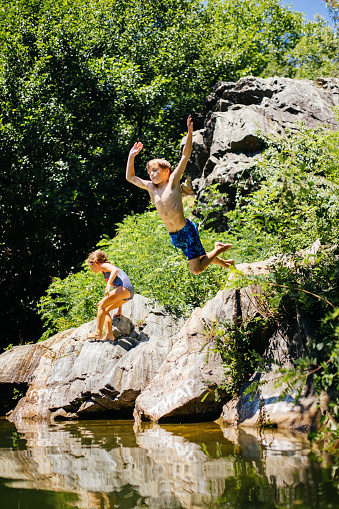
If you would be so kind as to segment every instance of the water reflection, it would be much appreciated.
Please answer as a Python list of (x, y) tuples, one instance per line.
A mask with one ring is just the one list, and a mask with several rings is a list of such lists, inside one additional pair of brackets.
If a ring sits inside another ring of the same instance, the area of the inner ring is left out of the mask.
[(259, 435), (257, 430), (236, 430), (232, 428), (221, 429), (216, 423), (161, 425), (143, 424), (137, 428), (129, 421), (89, 421), (85, 422), (57, 424), (26, 422), (16, 426), (6, 422), (0, 423), (0, 499), (15, 494), (14, 504), (5, 507), (28, 508), (39, 505), (38, 497), (45, 495), (41, 508), (130, 508), (134, 507), (169, 508), (210, 508), (303, 507), (329, 507), (336, 502), (337, 494), (334, 484), (326, 481), (325, 475), (333, 475), (319, 464), (310, 460), (308, 440), (304, 435), (271, 431)]

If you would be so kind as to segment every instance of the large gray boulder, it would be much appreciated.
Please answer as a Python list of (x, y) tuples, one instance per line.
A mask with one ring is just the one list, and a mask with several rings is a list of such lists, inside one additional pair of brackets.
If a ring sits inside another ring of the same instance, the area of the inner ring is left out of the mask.
[(221, 291), (202, 308), (196, 308), (178, 334), (178, 339), (155, 377), (145, 390), (136, 398), (134, 415), (137, 422), (145, 418), (152, 421), (208, 420), (218, 417), (223, 403), (231, 397), (226, 391), (219, 391), (219, 401), (216, 400), (213, 389), (224, 380), (227, 375), (220, 354), (214, 351), (213, 327), (219, 322), (226, 320), (232, 321), (241, 314), (242, 319), (247, 319), (260, 313), (255, 295), (255, 286), (240, 290)]
[(250, 76), (241, 79), (237, 82), (219, 82), (205, 101), (206, 116), (204, 128), (193, 132), (193, 151), (186, 171), (192, 181), (192, 188), (200, 200), (204, 200), (204, 192), (207, 186), (218, 183), (220, 191), (229, 195), (224, 201), (224, 208), (233, 208), (235, 191), (232, 187), (239, 173), (250, 175), (250, 169), (263, 150), (263, 145), (259, 132), (281, 136), (286, 133), (286, 129), (298, 130), (298, 123), (303, 122), (308, 129), (321, 125), (335, 130), (339, 129), (339, 124), (334, 115), (334, 107), (339, 106), (339, 78), (319, 78), (314, 81), (304, 79), (294, 80), (289, 78), (275, 77), (263, 79)]
[(118, 418), (132, 415), (135, 398), (153, 379), (176, 340), (176, 335), (183, 322), (166, 313), (137, 294), (134, 299), (123, 306), (123, 317), (115, 329), (115, 336), (121, 335), (116, 341), (95, 341), (87, 340), (87, 333), (95, 331), (95, 321), (87, 323), (78, 328), (59, 333), (46, 341), (35, 344), (15, 347), (0, 356), (0, 383), (4, 387), (19, 387), (28, 389), (9, 416), (10, 421), (17, 422), (27, 418), (32, 419), (62, 418), (67, 419), (87, 418), (96, 415), (114, 416)]
[[(312, 383), (308, 383), (303, 386), (298, 401), (297, 396), (300, 382), (295, 389), (284, 394), (286, 384), (278, 382), (283, 378), (279, 368), (289, 369), (294, 367), (295, 360), (305, 355), (305, 345), (312, 335), (315, 327), (309, 318), (298, 312), (295, 320), (266, 330), (264, 334), (259, 330), (253, 346), (267, 360), (267, 372), (256, 372), (241, 390), (239, 397), (232, 399), (227, 390), (219, 391), (219, 401), (215, 400), (213, 389), (219, 384), (227, 382), (228, 376), (228, 366), (224, 365), (220, 356), (214, 349), (213, 327), (224, 320), (249, 321), (265, 313), (262, 303), (260, 290), (256, 285), (239, 290), (221, 291), (201, 309), (196, 309), (178, 334), (179, 338), (163, 363), (157, 375), (135, 400), (134, 416), (137, 423), (144, 419), (156, 422), (196, 421), (217, 418), (220, 406), (224, 404), (219, 422), (222, 425), (230, 425), (239, 427), (272, 426), (291, 429), (308, 430), (317, 428), (321, 414)], [(257, 380), (263, 383), (252, 401), (251, 394), (245, 395), (245, 390), (252, 382)], [(266, 269), (268, 265), (263, 263), (262, 267), (252, 266), (252, 273)]]
[[(287, 384), (281, 383), (282, 375), (279, 369), (294, 369), (295, 360), (305, 355), (305, 346), (312, 336), (316, 326), (308, 317), (296, 310), (296, 317), (288, 322), (266, 327), (265, 333), (259, 328), (252, 347), (267, 360), (267, 372), (253, 374), (250, 380), (241, 390), (239, 397), (231, 399), (227, 390), (219, 391), (219, 400), (215, 400), (213, 388), (228, 382), (229, 370), (215, 349), (214, 327), (224, 321), (235, 322), (248, 322), (266, 314), (260, 287), (252, 285), (242, 289), (221, 291), (201, 309), (197, 308), (179, 332), (178, 339), (153, 380), (136, 399), (134, 414), (136, 422), (146, 419), (154, 422), (196, 420), (207, 420), (216, 417), (221, 404), (225, 403), (222, 412), (220, 421), (223, 425), (248, 426), (272, 426), (308, 430), (318, 426), (321, 413), (312, 383), (305, 384), (302, 388), (300, 398), (297, 398), (300, 382), (293, 390), (283, 394)], [(261, 262), (237, 265), (237, 269), (247, 274), (267, 274), (277, 262), (276, 257)], [(320, 247), (319, 239), (309, 249), (298, 253), (311, 263)], [(247, 386), (258, 379), (262, 385), (253, 399), (244, 393)], [(286, 259), (284, 263), (290, 266), (292, 262)]]

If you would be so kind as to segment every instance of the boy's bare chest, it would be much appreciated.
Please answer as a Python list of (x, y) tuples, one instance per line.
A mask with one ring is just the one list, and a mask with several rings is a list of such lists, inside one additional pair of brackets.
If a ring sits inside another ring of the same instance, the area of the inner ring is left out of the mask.
[(170, 209), (177, 208), (178, 204), (182, 202), (180, 187), (179, 190), (170, 186), (166, 186), (165, 188), (161, 189), (155, 189), (152, 193), (151, 197), (153, 202), (157, 209), (169, 210)]
[(154, 192), (150, 193), (152, 201), (156, 207), (157, 210), (166, 227), (169, 232), (176, 232), (180, 230), (185, 226), (186, 222), (184, 215), (183, 208), (181, 190), (180, 186), (172, 186), (174, 187), (167, 186), (166, 188), (158, 189), (156, 188)]

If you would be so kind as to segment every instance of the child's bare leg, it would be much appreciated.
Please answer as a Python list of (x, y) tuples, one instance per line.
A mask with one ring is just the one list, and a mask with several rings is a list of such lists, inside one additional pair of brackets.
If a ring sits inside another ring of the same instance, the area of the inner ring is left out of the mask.
[(117, 308), (120, 310), (122, 310), (122, 305), (125, 301), (124, 299), (117, 303), (107, 309), (108, 312), (106, 316), (110, 317), (109, 318), (109, 321), (108, 328), (106, 328), (106, 320), (105, 323), (106, 333), (104, 337), (102, 339), (103, 341), (108, 340), (114, 340), (114, 336), (112, 328), (112, 320), (109, 313), (112, 309), (116, 309)]
[(104, 305), (105, 301), (108, 297), (106, 297), (100, 301), (97, 306), (98, 307), (97, 316), (97, 328), (95, 332), (87, 334), (87, 338), (90, 339), (90, 338), (97, 339), (101, 339), (103, 335), (102, 332), (103, 327), (104, 323), (105, 315)]
[(104, 324), (106, 333), (103, 339), (113, 339), (112, 321), (112, 320), (110, 315), (108, 311), (105, 316)]
[(118, 309), (118, 310), (113, 316), (113, 318), (118, 317), (116, 316), (121, 317), (122, 311), (122, 307), (121, 305)]
[(119, 287), (114, 290), (107, 296), (98, 303), (97, 322), (97, 329), (95, 333), (88, 334), (87, 337), (88, 338), (102, 339), (102, 332), (105, 319), (105, 315), (111, 310), (121, 306), (125, 299), (127, 299), (130, 295), (130, 291), (123, 287)]
[(107, 302), (110, 297), (110, 296), (103, 298), (98, 304), (97, 319), (97, 328), (95, 332), (87, 335), (87, 338), (101, 339), (103, 336), (103, 328), (105, 320), (106, 314), (106, 312)]
[(216, 264), (228, 268), (231, 263), (224, 262), (228, 264), (226, 266), (219, 262), (222, 260), (219, 256), (222, 253), (232, 248), (232, 244), (225, 244), (220, 242), (216, 242), (213, 250), (207, 253), (204, 256), (190, 260), (189, 261), (190, 268), (191, 272), (195, 275), (199, 274), (204, 270), (212, 263), (216, 261)]
[[(111, 340), (115, 341), (114, 340), (114, 336), (112, 326), (112, 320), (109, 311), (113, 311), (111, 310), (114, 309), (118, 308), (121, 314), (122, 306), (125, 302), (125, 299), (119, 302), (108, 308), (108, 312), (106, 316), (110, 316), (109, 317), (110, 322), (108, 326), (109, 328), (106, 327), (106, 320), (105, 323), (106, 333), (104, 337), (103, 336), (102, 341)], [(114, 317), (115, 316), (122, 316), (117, 314), (116, 314), (112, 316)]]

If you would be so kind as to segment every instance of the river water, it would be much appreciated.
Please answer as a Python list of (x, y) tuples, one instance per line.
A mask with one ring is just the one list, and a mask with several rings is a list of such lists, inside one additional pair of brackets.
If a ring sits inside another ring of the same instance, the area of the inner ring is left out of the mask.
[(45, 509), (94, 508), (111, 509), (150, 508), (165, 509), (180, 508), (207, 509), (226, 508), (230, 509), (313, 508), (339, 508), (339, 491), (335, 468), (330, 457), (323, 455), (321, 463), (314, 458), (305, 434), (270, 430), (260, 434), (257, 429), (238, 430), (231, 428), (222, 429), (217, 423), (158, 425), (146, 423), (137, 428), (132, 421), (84, 421), (53, 424), (28, 422), (16, 426), (3, 419), (0, 423), (0, 509)]

